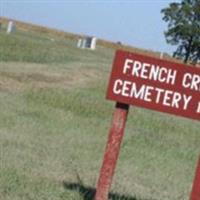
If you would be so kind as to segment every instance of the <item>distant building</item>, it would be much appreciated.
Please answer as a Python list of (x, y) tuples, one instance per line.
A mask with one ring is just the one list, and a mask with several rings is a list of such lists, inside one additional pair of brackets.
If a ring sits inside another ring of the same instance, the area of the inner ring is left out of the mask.
[(96, 49), (96, 41), (97, 41), (96, 37), (87, 37), (83, 39), (79, 39), (77, 45), (78, 48), (82, 48), (85, 49), (83, 48), (94, 50)]

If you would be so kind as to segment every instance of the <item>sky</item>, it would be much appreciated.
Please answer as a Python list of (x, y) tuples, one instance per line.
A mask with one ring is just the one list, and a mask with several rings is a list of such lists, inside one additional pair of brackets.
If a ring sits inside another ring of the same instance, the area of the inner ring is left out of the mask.
[(176, 48), (166, 43), (163, 31), (167, 30), (167, 24), (162, 19), (161, 9), (167, 7), (172, 1), (179, 2), (178, 0), (0, 0), (0, 16), (2, 16), (33, 23), (74, 33), (90, 35), (99, 38), (109, 40), (114, 42), (118, 42), (140, 48), (163, 52), (172, 53)]

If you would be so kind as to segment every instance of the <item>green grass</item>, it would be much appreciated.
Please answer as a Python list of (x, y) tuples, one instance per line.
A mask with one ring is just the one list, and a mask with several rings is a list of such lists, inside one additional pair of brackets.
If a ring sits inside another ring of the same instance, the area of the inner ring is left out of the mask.
[(46, 37), (43, 35), (32, 33), (29, 34), (25, 32), (18, 31), (14, 34), (9, 35), (1, 32), (0, 35), (0, 61), (19, 61), (23, 62), (46, 63), (64, 63), (76, 61), (89, 61), (92, 59), (100, 60), (99, 59), (101, 55), (101, 61), (105, 62), (106, 58), (108, 58), (107, 52), (110, 56), (110, 51), (104, 52), (104, 48), (103, 50), (100, 46), (99, 55), (91, 51), (86, 51), (83, 57), (83, 50), (77, 50), (76, 45), (76, 41), (71, 40), (67, 39), (63, 39)]
[[(7, 200), (92, 200), (106, 142), (114, 107), (114, 102), (105, 101), (106, 88), (114, 52), (99, 45), (97, 51), (81, 50), (76, 48), (76, 41), (57, 38), (53, 41), (43, 35), (18, 31), (14, 36), (0, 32), (0, 170), (0, 199)], [(120, 157), (113, 183), (110, 199), (115, 200), (179, 200), (188, 199), (191, 188), (192, 181), (199, 151), (200, 135), (199, 137), (200, 123), (194, 121), (134, 107), (131, 107), (127, 123), (125, 138), (122, 145)]]

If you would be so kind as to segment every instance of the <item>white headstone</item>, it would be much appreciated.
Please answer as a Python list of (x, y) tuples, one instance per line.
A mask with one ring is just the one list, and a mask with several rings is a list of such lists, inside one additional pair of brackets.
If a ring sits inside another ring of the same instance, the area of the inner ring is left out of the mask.
[(164, 53), (162, 51), (160, 54), (160, 59), (163, 59), (164, 55)]
[(84, 49), (85, 48), (95, 50), (96, 48), (96, 43), (97, 39), (94, 37), (86, 37), (88, 38), (80, 39), (78, 40), (77, 45), (78, 48), (83, 48)]
[(81, 48), (82, 44), (82, 39), (78, 39), (77, 46), (79, 48)]
[(86, 39), (83, 39), (82, 41), (81, 48), (86, 48)]
[(9, 21), (7, 28), (7, 34), (9, 34), (15, 31), (15, 25), (13, 21)]
[(94, 37), (91, 39), (91, 43), (90, 48), (93, 50), (97, 49), (96, 48), (96, 43), (97, 39)]

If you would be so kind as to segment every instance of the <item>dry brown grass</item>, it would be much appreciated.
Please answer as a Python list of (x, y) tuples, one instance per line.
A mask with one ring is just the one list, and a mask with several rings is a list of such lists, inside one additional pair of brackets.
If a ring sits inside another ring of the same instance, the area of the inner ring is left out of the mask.
[[(92, 68), (86, 70), (81, 68), (78, 63), (74, 63), (73, 66), (68, 68), (67, 70), (54, 70), (56, 69), (53, 65), (51, 66), (44, 64), (25, 63), (11, 62), (1, 62), (0, 77), (0, 91), (8, 91), (12, 92), (25, 90), (31, 88), (39, 89), (50, 88), (54, 89), (58, 88), (69, 89), (73, 89), (79, 87), (84, 87), (91, 84), (95, 81), (99, 80), (102, 76), (100, 71), (95, 69), (90, 69)], [(77, 67), (72, 67), (75, 65)]]

